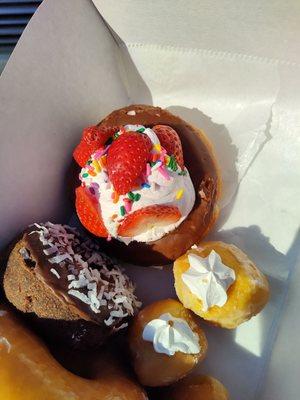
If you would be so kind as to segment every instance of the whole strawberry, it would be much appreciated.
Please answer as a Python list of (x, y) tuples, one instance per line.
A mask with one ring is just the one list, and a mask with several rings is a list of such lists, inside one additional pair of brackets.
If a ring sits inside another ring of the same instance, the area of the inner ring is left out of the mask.
[(108, 139), (112, 137), (114, 133), (120, 129), (117, 127), (107, 127), (91, 126), (84, 129), (83, 132), (82, 138), (80, 142), (75, 149), (73, 153), (73, 156), (76, 162), (82, 167), (84, 167), (90, 157), (95, 151), (104, 146)]
[(155, 125), (152, 129), (156, 134), (161, 144), (165, 149), (169, 155), (173, 155), (175, 158), (178, 165), (182, 168), (184, 167), (184, 163), (182, 147), (181, 141), (176, 131), (172, 127), (165, 125)]
[(145, 135), (141, 133), (128, 131), (119, 136), (112, 144), (109, 149), (107, 157), (107, 169), (110, 181), (111, 181), (117, 193), (121, 194), (125, 194), (138, 186), (143, 173), (145, 170), (152, 146), (150, 139)]

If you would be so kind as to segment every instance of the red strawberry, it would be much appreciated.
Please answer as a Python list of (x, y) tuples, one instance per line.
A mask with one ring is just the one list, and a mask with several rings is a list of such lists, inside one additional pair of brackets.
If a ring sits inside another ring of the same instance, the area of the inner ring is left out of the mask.
[(107, 237), (108, 233), (104, 225), (101, 214), (99, 211), (99, 205), (94, 199), (92, 195), (88, 193), (88, 191), (83, 187), (81, 186), (76, 189), (76, 199), (75, 203), (77, 214), (83, 226), (89, 231), (95, 235), (101, 237)]
[(82, 138), (80, 142), (75, 149), (73, 153), (73, 156), (77, 163), (82, 167), (84, 166), (94, 152), (105, 145), (106, 141), (113, 136), (113, 134), (119, 130), (119, 127), (106, 127), (93, 126), (84, 128)]
[(182, 147), (181, 141), (177, 133), (174, 129), (169, 126), (165, 125), (156, 125), (151, 129), (155, 132), (159, 139), (161, 144), (165, 149), (169, 155), (174, 155), (175, 158), (179, 166), (182, 168), (184, 167), (184, 163)]
[(107, 159), (107, 167), (109, 178), (118, 194), (125, 194), (131, 190), (139, 184), (139, 180), (146, 168), (147, 161), (148, 161), (152, 144), (149, 138), (143, 134), (129, 131), (119, 136), (112, 144), (109, 149)]
[(118, 228), (118, 235), (125, 237), (132, 237), (140, 234), (150, 229), (154, 226), (163, 226), (171, 224), (176, 222), (180, 219), (181, 215), (180, 211), (176, 206), (158, 205), (154, 205), (145, 207), (131, 213), (127, 216), (125, 218)]

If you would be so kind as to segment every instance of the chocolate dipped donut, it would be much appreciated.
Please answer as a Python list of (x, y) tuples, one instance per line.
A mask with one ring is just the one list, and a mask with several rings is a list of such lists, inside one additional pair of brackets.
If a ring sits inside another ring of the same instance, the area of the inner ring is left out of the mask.
[(129, 317), (133, 316), (139, 304), (134, 294), (134, 288), (128, 277), (109, 258), (99, 251), (99, 246), (89, 239), (79, 234), (77, 230), (68, 226), (55, 224), (48, 222), (44, 224), (34, 224), (27, 229), (10, 254), (4, 277), (4, 288), (7, 299), (20, 311), (26, 314), (43, 334), (47, 336), (52, 340), (57, 340), (69, 346), (83, 348), (100, 346), (109, 335), (127, 327)]

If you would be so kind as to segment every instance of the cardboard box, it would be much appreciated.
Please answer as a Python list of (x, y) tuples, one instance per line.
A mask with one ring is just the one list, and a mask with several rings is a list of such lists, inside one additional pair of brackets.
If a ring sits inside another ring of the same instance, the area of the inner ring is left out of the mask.
[[(1, 178), (0, 211), (0, 242), (2, 248), (28, 223), (48, 220), (66, 222), (72, 217), (65, 195), (65, 174), (71, 159), (71, 153), (80, 136), (83, 127), (95, 123), (114, 109), (132, 103), (146, 103), (165, 107), (206, 131), (216, 148), (224, 179), (224, 194), (220, 221), (211, 236), (238, 245), (259, 265), (269, 278), (272, 294), (270, 303), (260, 315), (233, 331), (205, 327), (209, 342), (208, 358), (200, 369), (220, 379), (229, 389), (233, 400), (297, 399), (299, 388), (299, 359), (300, 353), (298, 308), (300, 273), (295, 266), (299, 263), (300, 133), (300, 45), (300, 8), (297, 0), (262, 2), (258, 0), (243, 2), (231, 0), (213, 3), (205, 0), (170, 1), (121, 0), (117, 2), (80, 0), (44, 0), (21, 38), (0, 79), (0, 115), (1, 133), (0, 156)], [(136, 267), (127, 269), (137, 282), (138, 292), (146, 303), (155, 299), (174, 295), (171, 272)], [(284, 302), (290, 284), (287, 307)], [(279, 335), (273, 348), (279, 325)]]

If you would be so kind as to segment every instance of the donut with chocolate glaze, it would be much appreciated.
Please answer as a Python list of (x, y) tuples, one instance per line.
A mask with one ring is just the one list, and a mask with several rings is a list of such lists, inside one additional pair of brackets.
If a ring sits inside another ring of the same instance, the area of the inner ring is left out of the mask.
[[(98, 127), (105, 127), (122, 126), (127, 124), (140, 125), (151, 128), (156, 125), (168, 125), (176, 131), (180, 138), (182, 145), (185, 164), (190, 174), (196, 194), (196, 198), (194, 206), (187, 218), (175, 229), (161, 238), (151, 242), (142, 242), (132, 241), (128, 245), (114, 238), (108, 243), (103, 244), (108, 252), (132, 263), (144, 265), (161, 265), (170, 263), (183, 254), (196, 242), (200, 240), (207, 234), (213, 225), (219, 213), (218, 202), (221, 190), (220, 176), (212, 147), (204, 133), (168, 111), (160, 108), (147, 105), (132, 105), (115, 111), (110, 114), (99, 123)], [(78, 187), (79, 180), (73, 184)], [(103, 239), (97, 239), (104, 242)]]
[(4, 289), (7, 299), (20, 311), (26, 314), (41, 332), (52, 340), (56, 340), (72, 347), (85, 348), (94, 348), (100, 346), (109, 335), (128, 326), (128, 318), (134, 314), (139, 304), (134, 294), (134, 288), (129, 279), (112, 260), (99, 251), (99, 246), (89, 239), (78, 233), (76, 229), (63, 225), (53, 224), (48, 222), (44, 224), (34, 224), (27, 229), (10, 254), (4, 276)]

